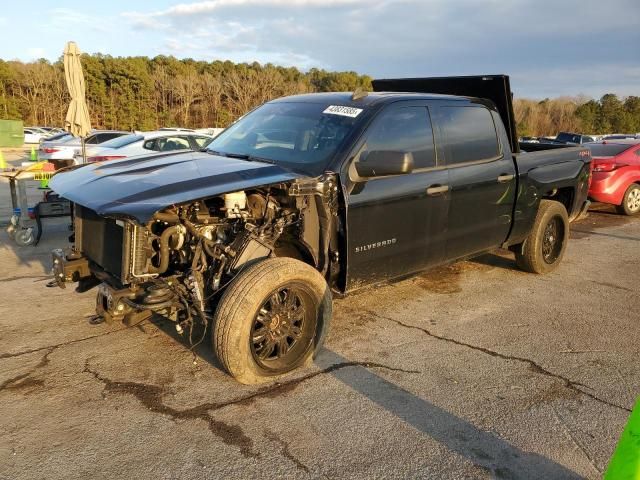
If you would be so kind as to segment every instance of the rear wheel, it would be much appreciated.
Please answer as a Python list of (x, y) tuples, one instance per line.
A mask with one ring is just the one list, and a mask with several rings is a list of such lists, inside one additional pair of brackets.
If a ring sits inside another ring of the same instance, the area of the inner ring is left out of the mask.
[(217, 307), (214, 319), (213, 347), (224, 368), (241, 383), (253, 384), (270, 380), (307, 363), (322, 344), (331, 316), (331, 293), (325, 280), (317, 271), (305, 263), (289, 258), (271, 258), (252, 265), (238, 275), (224, 293)]
[(626, 191), (623, 197), (622, 205), (616, 206), (616, 209), (620, 214), (633, 215), (640, 213), (640, 185), (636, 184), (632, 184)]
[(540, 274), (547, 273), (555, 269), (560, 263), (565, 251), (569, 235), (569, 223), (567, 211), (561, 203), (548, 200), (542, 200), (532, 229), (526, 240), (515, 249), (516, 257), (516, 262), (519, 268), (528, 272)]

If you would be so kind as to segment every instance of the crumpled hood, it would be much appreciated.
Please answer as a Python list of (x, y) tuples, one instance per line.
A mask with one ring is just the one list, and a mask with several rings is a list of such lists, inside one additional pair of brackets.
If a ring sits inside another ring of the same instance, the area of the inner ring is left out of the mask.
[(203, 152), (187, 152), (181, 153), (159, 154), (86, 165), (71, 171), (55, 175), (49, 183), (51, 189), (66, 199), (91, 209), (103, 216), (130, 216), (142, 224), (149, 221), (155, 212), (172, 205), (235, 191), (292, 180), (302, 176), (280, 166), (213, 155)]

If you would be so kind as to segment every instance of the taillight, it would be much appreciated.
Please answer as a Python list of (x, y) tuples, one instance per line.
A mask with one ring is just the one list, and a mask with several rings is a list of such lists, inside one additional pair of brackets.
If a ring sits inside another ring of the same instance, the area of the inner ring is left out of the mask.
[(53, 148), (41, 148), (41, 152), (49, 154), (57, 152), (60, 150)]
[(594, 162), (593, 167), (593, 172), (610, 172), (628, 165), (616, 162), (607, 161), (605, 162)]
[(95, 162), (99, 162), (115, 160), (125, 158), (127, 157), (125, 156), (105, 155), (107, 156), (96, 156), (90, 157), (86, 160), (91, 163)]

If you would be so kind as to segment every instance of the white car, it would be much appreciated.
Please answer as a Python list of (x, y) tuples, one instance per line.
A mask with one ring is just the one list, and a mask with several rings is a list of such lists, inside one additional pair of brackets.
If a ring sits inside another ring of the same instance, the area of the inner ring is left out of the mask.
[(39, 129), (33, 128), (23, 128), (24, 136), (24, 144), (36, 144), (40, 142), (45, 136), (44, 132), (40, 131)]
[[(98, 146), (86, 148), (87, 163), (115, 160), (157, 152), (163, 152), (183, 150), (199, 150), (204, 148), (213, 140), (213, 136), (183, 131), (170, 131), (143, 132), (126, 135), (104, 143)], [(74, 162), (77, 166), (83, 163), (82, 153), (80, 149), (75, 149)]]
[[(66, 160), (71, 161), (74, 157), (75, 150), (81, 147), (81, 140), (77, 137), (70, 136), (61, 138), (59, 141), (49, 142), (45, 140), (40, 144), (38, 154), (39, 160)], [(100, 144), (118, 137), (125, 136), (130, 132), (105, 130), (101, 131), (96, 130), (86, 137), (85, 142), (87, 147)]]

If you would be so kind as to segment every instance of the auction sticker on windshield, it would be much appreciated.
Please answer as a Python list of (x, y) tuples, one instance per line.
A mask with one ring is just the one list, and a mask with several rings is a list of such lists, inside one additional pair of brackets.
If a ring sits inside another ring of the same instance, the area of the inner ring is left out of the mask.
[(363, 109), (356, 108), (352, 107), (331, 105), (324, 110), (323, 113), (328, 114), (338, 115), (350, 117), (354, 118), (358, 116), (363, 110)]

